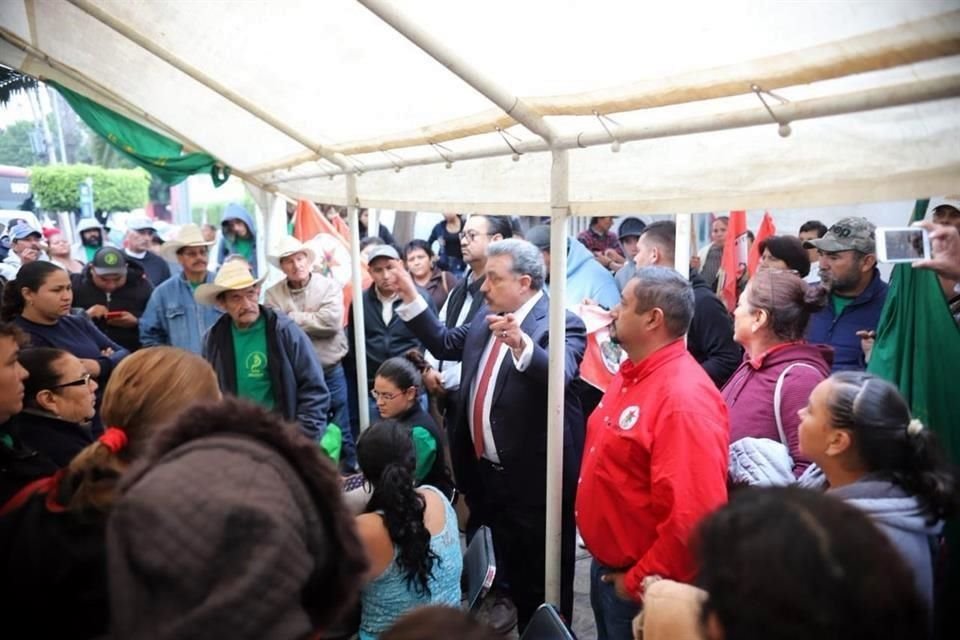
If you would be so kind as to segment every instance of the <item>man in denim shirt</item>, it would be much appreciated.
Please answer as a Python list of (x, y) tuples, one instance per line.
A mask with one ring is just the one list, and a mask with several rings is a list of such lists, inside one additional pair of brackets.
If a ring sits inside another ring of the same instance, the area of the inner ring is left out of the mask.
[(194, 224), (187, 224), (181, 228), (176, 239), (166, 243), (161, 249), (161, 255), (168, 260), (176, 259), (182, 267), (182, 273), (165, 281), (155, 288), (140, 322), (140, 337), (143, 347), (166, 345), (182, 348), (201, 355), (203, 336), (223, 313), (214, 306), (197, 303), (194, 298), (194, 292), (198, 286), (213, 281), (213, 274), (207, 270), (210, 242), (205, 241), (199, 228)]

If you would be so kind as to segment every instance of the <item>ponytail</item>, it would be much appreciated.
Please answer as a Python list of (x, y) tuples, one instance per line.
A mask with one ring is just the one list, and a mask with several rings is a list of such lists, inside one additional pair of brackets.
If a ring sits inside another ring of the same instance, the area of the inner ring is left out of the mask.
[(389, 358), (383, 362), (376, 372), (376, 376), (388, 380), (398, 388), (404, 390), (415, 387), (419, 392), (422, 388), (422, 373), (431, 367), (426, 361), (422, 353), (415, 349), (411, 349), (402, 355)]
[(109, 427), (95, 442), (78, 453), (68, 466), (58, 490), (58, 501), (71, 511), (82, 512), (91, 511), (105, 513), (111, 508), (115, 497), (115, 489), (121, 473), (126, 469), (128, 463), (121, 459), (128, 443), (127, 433), (119, 427)]
[(949, 517), (960, 507), (954, 475), (947, 465), (941, 448), (935, 435), (923, 426), (920, 421), (912, 418), (906, 402), (895, 386), (884, 380), (863, 372), (842, 372), (833, 375), (834, 388), (828, 403), (832, 426), (852, 431), (853, 446), (869, 472), (885, 476), (917, 499), (930, 524)]
[(957, 512), (960, 500), (958, 496), (955, 477), (950, 471), (935, 434), (924, 428), (918, 420), (912, 420), (906, 431), (906, 462), (904, 471), (895, 471), (891, 474), (894, 482), (916, 497), (924, 512), (928, 514), (928, 523), (932, 524), (939, 520), (945, 520)]
[(372, 426), (362, 435), (358, 444), (358, 459), (361, 468), (375, 488), (365, 511), (381, 513), (390, 537), (397, 549), (396, 566), (404, 572), (407, 586), (419, 594), (430, 596), (429, 581), (437, 556), (430, 547), (431, 536), (423, 521), (426, 504), (424, 499), (415, 489), (414, 471), (416, 462), (414, 447), (409, 431), (393, 420), (386, 420)]
[(0, 321), (9, 322), (13, 320), (21, 314), (25, 306), (25, 301), (20, 290), (21, 286), (15, 278), (5, 284), (2, 293), (2, 303), (0, 303)]

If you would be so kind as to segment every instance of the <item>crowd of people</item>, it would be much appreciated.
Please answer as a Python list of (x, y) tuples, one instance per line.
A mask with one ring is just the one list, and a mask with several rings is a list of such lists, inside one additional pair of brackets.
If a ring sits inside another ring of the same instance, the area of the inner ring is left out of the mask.
[[(522, 233), (506, 216), (446, 214), (428, 236), (399, 247), (385, 226), (371, 234), (362, 215), (367, 289), (352, 297), (319, 267), (314, 249), (289, 235), (271, 244), (259, 265), (254, 220), (241, 205), (229, 205), (218, 231), (186, 223), (164, 242), (149, 219), (129, 218), (122, 247), (113, 247), (96, 221), (81, 222), (75, 247), (56, 229), (11, 228), (0, 313), (0, 599), (39, 636), (303, 638), (493, 638), (527, 626), (546, 597), (547, 461), (550, 225), (536, 225)], [(570, 624), (577, 539), (591, 553), (590, 598), (598, 638), (902, 638), (930, 637), (943, 606), (936, 572), (946, 554), (942, 527), (960, 506), (954, 474), (932, 430), (915, 418), (899, 389), (865, 370), (888, 290), (878, 268), (874, 225), (863, 218), (805, 223), (796, 234), (761, 238), (757, 272), (741, 276), (738, 305), (731, 314), (717, 294), (727, 219), (713, 220), (710, 243), (682, 274), (675, 269), (676, 226), (669, 222), (599, 217), (567, 244), (563, 346), (564, 403), (559, 614)], [(936, 271), (949, 312), (960, 322), (960, 210), (941, 204), (927, 222), (934, 256), (914, 266)], [(491, 530), (498, 571), (477, 622), (461, 612), (462, 547), (483, 526)], [(602, 388), (579, 377), (590, 340), (582, 305), (607, 313), (617, 371)], [(362, 301), (367, 381), (358, 382), (352, 303)], [(360, 402), (368, 402), (372, 426), (359, 431)], [(271, 267), (283, 276), (265, 288)]]

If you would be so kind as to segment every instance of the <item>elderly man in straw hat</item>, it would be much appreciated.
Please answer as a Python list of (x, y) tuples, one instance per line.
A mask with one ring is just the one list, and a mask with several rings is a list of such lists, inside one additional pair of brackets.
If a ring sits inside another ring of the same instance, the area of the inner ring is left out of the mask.
[(269, 262), (283, 271), (286, 278), (268, 289), (265, 298), (266, 306), (284, 312), (309, 336), (323, 372), (330, 396), (330, 420), (342, 430), (342, 451), (341, 462), (347, 471), (356, 469), (356, 452), (350, 429), (350, 419), (346, 377), (341, 363), (348, 350), (344, 327), (343, 287), (334, 279), (323, 275), (314, 269), (316, 256), (313, 250), (292, 236), (284, 236), (268, 257)]
[(213, 243), (204, 239), (198, 226), (194, 224), (185, 224), (179, 231), (176, 237), (161, 247), (160, 255), (167, 260), (180, 263), (182, 271), (178, 276), (170, 277), (155, 288), (140, 321), (140, 339), (143, 346), (169, 345), (185, 349), (197, 354), (202, 352), (202, 336), (221, 316), (222, 312), (214, 306), (200, 304), (195, 301), (193, 294), (197, 287), (212, 280), (214, 275), (208, 271), (209, 248)]
[(245, 398), (279, 414), (287, 420), (297, 422), (304, 433), (319, 443), (326, 431), (330, 400), (322, 369), (310, 340), (301, 328), (287, 315), (259, 304), (261, 284), (266, 276), (255, 279), (248, 265), (241, 261), (230, 261), (223, 265), (212, 283), (202, 284), (196, 289), (195, 298), (199, 304), (220, 306), (226, 313), (210, 329), (204, 340), (203, 355), (216, 371), (222, 392)]

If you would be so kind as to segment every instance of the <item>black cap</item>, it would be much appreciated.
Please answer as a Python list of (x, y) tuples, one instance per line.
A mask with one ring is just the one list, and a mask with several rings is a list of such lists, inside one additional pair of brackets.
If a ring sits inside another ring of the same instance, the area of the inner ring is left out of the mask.
[(90, 264), (93, 271), (97, 276), (120, 275), (126, 273), (127, 267), (127, 261), (122, 251), (114, 247), (101, 247), (95, 254)]
[(628, 217), (623, 220), (620, 225), (618, 231), (618, 238), (622, 240), (627, 237), (638, 237), (642, 234), (646, 227), (646, 223), (639, 219), (634, 217)]

